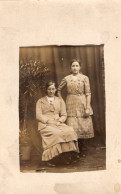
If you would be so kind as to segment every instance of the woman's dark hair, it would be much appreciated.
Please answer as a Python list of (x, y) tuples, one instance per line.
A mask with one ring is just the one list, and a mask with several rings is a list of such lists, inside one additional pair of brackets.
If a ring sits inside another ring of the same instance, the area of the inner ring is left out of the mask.
[(81, 67), (81, 61), (76, 59), (73, 59), (70, 64), (71, 67), (72, 63), (77, 62), (78, 62)]
[(45, 87), (47, 91), (48, 87), (54, 84), (56, 89), (57, 87), (56, 83), (52, 80), (50, 80), (46, 83)]

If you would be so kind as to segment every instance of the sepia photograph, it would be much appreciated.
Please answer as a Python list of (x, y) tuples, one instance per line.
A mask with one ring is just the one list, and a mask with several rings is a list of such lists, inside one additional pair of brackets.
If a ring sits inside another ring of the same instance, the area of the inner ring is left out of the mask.
[(105, 100), (105, 76), (104, 53), (104, 44), (99, 45), (84, 45), (74, 46), (66, 45), (58, 46), (54, 45), (48, 46), (33, 46), (19, 47), (19, 157), (20, 171), (23, 172), (61, 173), (78, 172), (89, 171), (106, 170), (106, 126), (105, 115), (106, 111)]

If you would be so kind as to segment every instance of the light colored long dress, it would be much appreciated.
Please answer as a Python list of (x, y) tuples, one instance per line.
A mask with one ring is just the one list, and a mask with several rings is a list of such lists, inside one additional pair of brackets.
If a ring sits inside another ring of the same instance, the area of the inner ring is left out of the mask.
[(81, 73), (76, 76), (72, 75), (72, 74), (65, 77), (61, 82), (58, 88), (58, 92), (60, 92), (63, 88), (63, 87), (67, 86), (67, 96), (66, 100), (67, 118), (67, 125), (73, 127), (79, 138), (85, 139), (94, 137), (94, 132), (92, 120), (91, 116), (93, 113), (91, 106), (90, 106), (89, 110), (90, 112), (90, 116), (86, 118), (85, 116), (86, 102), (86, 97), (87, 95), (91, 95), (89, 80), (89, 78)]
[[(43, 161), (47, 161), (64, 152), (68, 152), (72, 151), (79, 152), (77, 140), (77, 135), (73, 129), (73, 128), (68, 126), (65, 124), (64, 123), (67, 117), (66, 109), (64, 101), (58, 97), (54, 97), (54, 99), (53, 104), (49, 104), (47, 97), (42, 97), (44, 98), (39, 99), (36, 105), (36, 117), (38, 121), (38, 129), (42, 138), (42, 142), (43, 150), (42, 159)], [(60, 122), (59, 126), (56, 125), (57, 121), (61, 121)], [(50, 123), (51, 121), (51, 124), (47, 124)]]

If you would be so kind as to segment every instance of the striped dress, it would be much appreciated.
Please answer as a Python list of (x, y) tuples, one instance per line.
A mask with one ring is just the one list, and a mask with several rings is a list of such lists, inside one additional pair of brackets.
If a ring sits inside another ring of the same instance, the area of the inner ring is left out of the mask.
[(89, 112), (90, 110), (90, 115), (89, 117), (85, 117), (86, 101), (86, 96), (91, 95), (90, 89), (89, 78), (81, 73), (75, 76), (72, 74), (65, 77), (61, 82), (58, 88), (58, 94), (63, 88), (63, 87), (67, 86), (67, 96), (66, 100), (67, 118), (67, 125), (73, 127), (73, 128), (77, 134), (78, 138), (85, 139), (94, 137), (94, 132), (92, 120), (91, 115), (94, 113), (90, 105)]

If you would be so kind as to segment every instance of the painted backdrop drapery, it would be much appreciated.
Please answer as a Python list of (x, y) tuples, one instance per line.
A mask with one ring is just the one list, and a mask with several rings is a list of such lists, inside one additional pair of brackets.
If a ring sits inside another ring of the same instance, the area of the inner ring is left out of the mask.
[[(105, 92), (104, 71), (104, 45), (89, 45), (85, 46), (53, 46), (31, 47), (21, 47), (20, 50), (20, 61), (22, 60), (27, 61), (29, 58), (38, 59), (43, 63), (50, 69), (50, 73), (48, 75), (46, 79), (53, 79), (59, 84), (62, 78), (70, 74), (70, 61), (73, 59), (80, 59), (82, 62), (82, 72), (83, 74), (88, 76), (90, 81), (91, 90), (92, 98), (91, 102), (94, 114), (93, 115), (93, 122), (95, 134), (97, 136), (104, 136), (105, 138)], [(37, 144), (38, 139), (37, 141), (36, 135), (33, 135), (36, 132), (32, 132), (32, 141), (36, 144)], [(65, 101), (66, 95), (66, 88), (62, 93), (64, 99)], [(29, 114), (28, 112), (28, 115), (32, 115), (33, 116), (29, 119), (35, 119), (35, 114)], [(39, 95), (38, 98), (42, 97), (44, 94), (43, 90), (40, 97)], [(32, 106), (31, 107), (29, 111), (32, 112), (32, 109), (36, 108)]]

